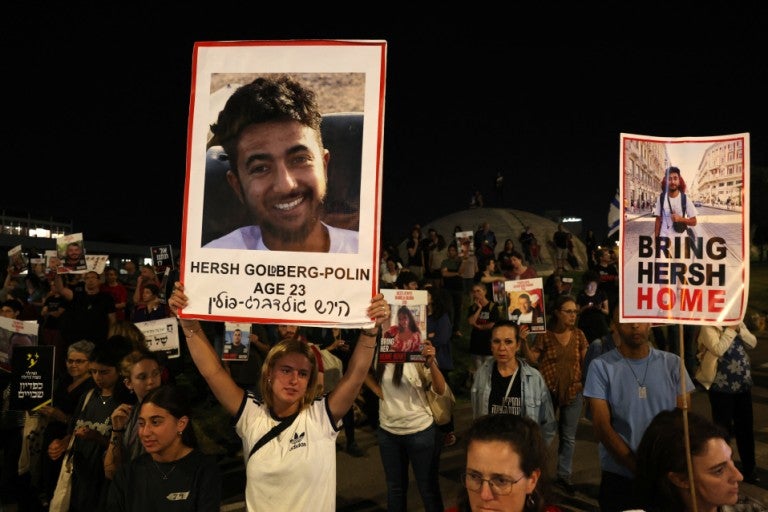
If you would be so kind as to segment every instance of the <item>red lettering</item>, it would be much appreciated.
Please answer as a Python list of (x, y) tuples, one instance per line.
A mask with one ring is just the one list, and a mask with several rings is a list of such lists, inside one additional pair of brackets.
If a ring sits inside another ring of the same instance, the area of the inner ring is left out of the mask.
[(708, 312), (722, 312), (725, 301), (725, 290), (708, 290)]
[(660, 289), (657, 294), (657, 302), (660, 309), (669, 311), (673, 309), (675, 305), (676, 301), (676, 295), (673, 289), (666, 287)]
[(684, 288), (681, 292), (680, 307), (682, 311), (695, 311), (702, 312), (702, 293), (701, 289), (692, 289)]

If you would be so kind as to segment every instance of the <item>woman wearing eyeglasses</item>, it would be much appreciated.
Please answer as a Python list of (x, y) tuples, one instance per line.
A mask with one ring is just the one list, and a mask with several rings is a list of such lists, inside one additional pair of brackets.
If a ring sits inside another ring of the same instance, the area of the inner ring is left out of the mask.
[(462, 512), (488, 510), (496, 510), (508, 512), (560, 512), (559, 508), (548, 504), (546, 482), (543, 473), (547, 465), (545, 444), (538, 424), (528, 417), (505, 414), (490, 414), (476, 419), (467, 432), (466, 470), (462, 475), (462, 482), (465, 490), (460, 497), (458, 509)]
[[(94, 347), (92, 342), (85, 340), (80, 340), (70, 345), (67, 350), (65, 361), (67, 372), (60, 377), (54, 386), (52, 400), (52, 405), (42, 407), (39, 412), (49, 418), (43, 436), (43, 446), (48, 447), (53, 440), (64, 437), (67, 433), (67, 426), (81, 396), (95, 386), (89, 370), (89, 358)], [(61, 459), (53, 460), (45, 455), (42, 459), (42, 490), (40, 498), (44, 506), (49, 503), (55, 488), (62, 461)]]
[(107, 478), (112, 479), (119, 468), (134, 459), (144, 451), (142, 444), (138, 436), (137, 422), (139, 409), (148, 393), (161, 385), (162, 371), (157, 353), (148, 351), (133, 351), (121, 361), (120, 368), (126, 387), (137, 397), (134, 404), (122, 403), (113, 411), (111, 417), (112, 427), (110, 443), (104, 458), (104, 471)]
[(529, 347), (527, 342), (523, 344), (525, 356), (534, 364), (538, 364), (538, 368), (549, 388), (559, 427), (557, 482), (570, 496), (576, 493), (571, 481), (572, 465), (578, 422), (581, 416), (583, 401), (583, 383), (582, 374), (584, 361), (589, 344), (584, 333), (576, 325), (579, 310), (575, 298), (569, 295), (557, 297), (546, 332), (535, 335), (533, 346)]

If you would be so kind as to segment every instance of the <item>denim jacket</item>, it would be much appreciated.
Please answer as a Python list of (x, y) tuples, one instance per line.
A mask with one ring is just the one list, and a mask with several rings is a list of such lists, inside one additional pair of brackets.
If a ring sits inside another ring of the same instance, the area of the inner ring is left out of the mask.
[[(517, 358), (521, 379), (521, 397), (524, 409), (524, 414), (540, 424), (544, 440), (549, 446), (557, 431), (557, 424), (549, 390), (541, 374), (526, 362)], [(496, 361), (492, 359), (485, 362), (475, 373), (471, 391), (471, 399), (474, 418), (488, 414), (488, 403), (491, 391), (492, 371)]]

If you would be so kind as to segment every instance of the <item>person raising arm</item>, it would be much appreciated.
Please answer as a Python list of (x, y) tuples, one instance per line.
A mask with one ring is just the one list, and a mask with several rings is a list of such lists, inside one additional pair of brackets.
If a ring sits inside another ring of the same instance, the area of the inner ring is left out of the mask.
[[(249, 453), (246, 464), (246, 504), (249, 511), (265, 510), (334, 511), (336, 502), (336, 470), (335, 441), (341, 426), (341, 421), (359, 393), (378, 344), (381, 328), (389, 325), (390, 309), (381, 293), (371, 299), (367, 314), (375, 323), (374, 328), (362, 329), (345, 373), (332, 392), (316, 399), (314, 391), (317, 375), (316, 360), (309, 346), (300, 340), (290, 339), (279, 342), (269, 352), (262, 368), (261, 387), (263, 400), (257, 399), (238, 386), (223, 366), (215, 350), (204, 334), (199, 321), (194, 319), (179, 319), (194, 363), (225, 410), (234, 417), (236, 433), (243, 439), (244, 447)], [(190, 303), (182, 284), (177, 282), (168, 303), (175, 313)], [(266, 443), (255, 453), (251, 450), (266, 433), (284, 422), (287, 426), (284, 431)]]

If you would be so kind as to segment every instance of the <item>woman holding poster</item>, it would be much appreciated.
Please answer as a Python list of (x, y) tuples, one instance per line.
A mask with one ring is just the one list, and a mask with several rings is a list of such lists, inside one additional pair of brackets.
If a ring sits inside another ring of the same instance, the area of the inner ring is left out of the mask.
[(524, 353), (527, 359), (534, 364), (538, 363), (538, 368), (549, 388), (555, 412), (558, 416), (559, 431), (557, 476), (557, 483), (568, 493), (573, 495), (575, 491), (571, 482), (572, 463), (575, 446), (576, 433), (583, 405), (582, 390), (582, 374), (584, 361), (589, 344), (584, 334), (575, 324), (579, 310), (575, 299), (571, 295), (559, 296), (555, 303), (551, 319), (547, 324), (546, 332), (537, 334), (533, 346), (529, 348), (527, 342), (523, 344)]
[(366, 379), (366, 384), (379, 398), (379, 427), (376, 433), (387, 486), (387, 510), (392, 511), (408, 511), (409, 465), (412, 470), (423, 505), (423, 510), (430, 512), (442, 512), (444, 508), (439, 481), (439, 470), (440, 456), (444, 442), (443, 431), (437, 426), (426, 395), (433, 392), (442, 396), (446, 393), (447, 384), (435, 357), (436, 351), (430, 340), (425, 340), (421, 354), (426, 357), (426, 362), (399, 363), (379, 363), (374, 374)]
[[(336, 503), (336, 440), (344, 416), (358, 396), (376, 350), (381, 327), (389, 325), (390, 309), (382, 294), (378, 294), (371, 299), (366, 315), (376, 323), (372, 329), (362, 329), (346, 371), (339, 382), (329, 394), (315, 400), (315, 387), (318, 373), (314, 354), (307, 343), (295, 338), (280, 341), (268, 353), (262, 369), (261, 386), (263, 400), (258, 400), (238, 386), (220, 362), (220, 358), (196, 319), (181, 318), (180, 323), (193, 361), (224, 409), (234, 417), (235, 428), (247, 451), (245, 500), (248, 510), (334, 511)], [(169, 304), (174, 312), (189, 305), (182, 283), (176, 282)], [(279, 429), (261, 447), (259, 441), (265, 436), (269, 436), (273, 429)]]

